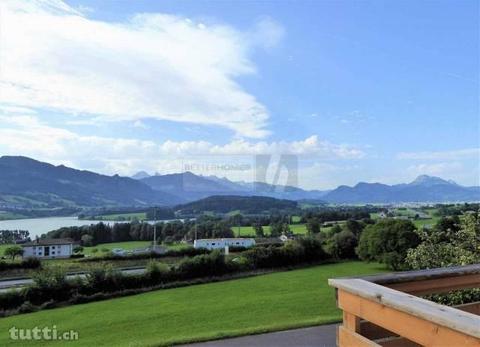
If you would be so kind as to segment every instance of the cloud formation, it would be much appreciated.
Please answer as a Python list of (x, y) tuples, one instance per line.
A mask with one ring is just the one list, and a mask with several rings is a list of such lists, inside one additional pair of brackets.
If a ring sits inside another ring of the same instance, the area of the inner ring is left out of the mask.
[(218, 126), (229, 129), (241, 137), (260, 138), (267, 136), (268, 109), (234, 80), (239, 76), (255, 73), (255, 67), (250, 58), (251, 51), (258, 48), (269, 49), (278, 43), (284, 35), (283, 27), (266, 17), (254, 25), (251, 31), (242, 33), (227, 25), (203, 23), (187, 18), (159, 13), (138, 13), (124, 22), (105, 22), (89, 19), (86, 14), (69, 6), (60, 0), (25, 1), (3, 0), (0, 5), (2, 27), (0, 60), (1, 64), (0, 101), (12, 107), (24, 107), (48, 109), (78, 115), (96, 116), (108, 121), (136, 121), (148, 118)]
[(45, 124), (34, 114), (0, 115), (0, 121), (3, 125), (0, 129), (0, 149), (3, 154), (12, 155), (23, 155), (58, 164), (64, 164), (79, 168), (93, 170), (109, 174), (119, 173), (125, 175), (129, 175), (141, 169), (150, 171), (169, 172), (177, 172), (182, 169), (181, 164), (182, 159), (197, 160), (212, 160), (220, 158), (227, 158), (231, 160), (237, 156), (248, 156), (252, 157), (258, 154), (269, 154), (273, 155), (290, 154), (325, 160), (338, 159), (360, 159), (366, 154), (358, 149), (345, 145), (335, 144), (321, 140), (316, 136), (311, 136), (303, 140), (287, 142), (252, 142), (244, 140), (234, 140), (222, 145), (214, 144), (208, 141), (169, 141), (159, 142), (127, 138), (118, 138), (81, 135), (69, 130), (56, 127)]
[(480, 148), (467, 148), (463, 149), (444, 151), (434, 151), (412, 152), (402, 152), (397, 155), (397, 159), (420, 160), (448, 160), (471, 159), (475, 159), (480, 160)]

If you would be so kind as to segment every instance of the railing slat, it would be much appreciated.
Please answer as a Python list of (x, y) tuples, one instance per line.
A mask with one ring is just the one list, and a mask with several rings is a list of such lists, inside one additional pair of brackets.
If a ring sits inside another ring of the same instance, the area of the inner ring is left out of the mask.
[(361, 335), (350, 330), (342, 326), (339, 326), (337, 332), (338, 341), (337, 342), (338, 346), (345, 347), (380, 347), (382, 346), (366, 338)]
[[(339, 289), (339, 307), (344, 310), (384, 328), (419, 344), (426, 346), (449, 346), (478, 347), (480, 344), (480, 339), (467, 334), (432, 322), (425, 318), (420, 318), (409, 313), (403, 312), (396, 309)], [(480, 330), (476, 333), (480, 334)]]
[(383, 286), (415, 295), (420, 295), (440, 293), (445, 293), (454, 290), (475, 288), (480, 286), (480, 274), (471, 274), (471, 275), (447, 277), (427, 280), (406, 282), (390, 284), (386, 284)]

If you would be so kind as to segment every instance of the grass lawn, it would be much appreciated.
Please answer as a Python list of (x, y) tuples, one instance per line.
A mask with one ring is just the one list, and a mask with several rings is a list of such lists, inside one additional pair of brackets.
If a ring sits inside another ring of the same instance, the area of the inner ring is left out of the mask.
[(157, 291), (133, 296), (9, 317), (0, 319), (0, 346), (21, 346), (22, 342), (9, 340), (8, 329), (13, 326), (20, 328), (30, 328), (56, 325), (58, 331), (76, 330), (79, 334), (79, 341), (64, 343), (60, 341), (42, 341), (32, 340), (22, 345), (35, 346), (52, 346), (56, 345), (81, 346), (153, 346), (270, 331), (335, 322), (341, 320), (341, 312), (335, 306), (334, 290), (327, 285), (327, 278), (372, 273), (384, 271), (380, 265), (374, 263), (346, 262), (337, 264), (323, 265), (305, 269), (277, 273), (236, 280)]
[[(236, 237), (239, 233), (239, 228), (240, 230), (240, 236), (244, 237), (247, 236), (255, 236), (255, 231), (253, 227), (251, 226), (241, 226), (240, 228), (237, 226), (232, 227), (232, 229)], [(290, 226), (290, 230), (295, 234), (306, 234), (307, 232), (306, 225), (304, 224), (291, 224)], [(270, 233), (270, 227), (268, 224), (267, 226), (263, 226), (264, 233), (268, 236)]]
[[(95, 255), (99, 256), (103, 254), (102, 249), (106, 249), (111, 250), (115, 248), (121, 248), (125, 250), (130, 250), (140, 248), (144, 248), (152, 244), (150, 241), (130, 241), (128, 242), (121, 242), (111, 243), (99, 244), (95, 246), (89, 247), (84, 247), (83, 253), (86, 255)], [(92, 249), (96, 249), (99, 251), (92, 254)]]
[(430, 228), (434, 226), (438, 221), (441, 218), (435, 216), (430, 219), (424, 219), (414, 220), (413, 222), (417, 228), (421, 228), (425, 226), (426, 227)]

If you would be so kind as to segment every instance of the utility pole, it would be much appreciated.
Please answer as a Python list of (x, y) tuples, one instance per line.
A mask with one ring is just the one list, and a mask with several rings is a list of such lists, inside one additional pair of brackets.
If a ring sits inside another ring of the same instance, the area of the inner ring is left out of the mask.
[(157, 229), (156, 212), (156, 207), (153, 208), (154, 218), (154, 228), (153, 245), (153, 250), (155, 253), (156, 249), (156, 233)]

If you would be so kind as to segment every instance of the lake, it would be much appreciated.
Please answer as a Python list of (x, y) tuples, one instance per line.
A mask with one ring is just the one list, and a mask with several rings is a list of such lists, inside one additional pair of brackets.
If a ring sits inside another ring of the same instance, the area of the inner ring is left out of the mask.
[[(40, 235), (49, 231), (58, 229), (62, 227), (77, 226), (96, 224), (101, 221), (90, 220), (80, 220), (76, 217), (49, 217), (47, 218), (23, 219), (0, 221), (0, 230), (28, 230), (32, 239)], [(115, 223), (125, 223), (129, 221), (102, 221), (105, 224), (112, 225)]]

